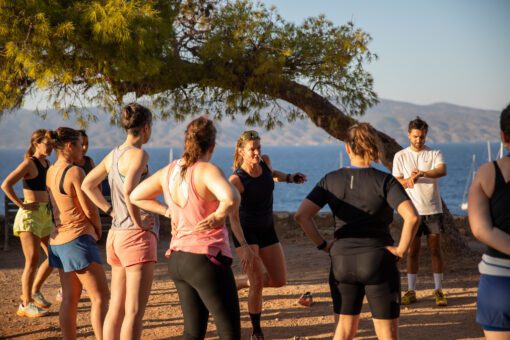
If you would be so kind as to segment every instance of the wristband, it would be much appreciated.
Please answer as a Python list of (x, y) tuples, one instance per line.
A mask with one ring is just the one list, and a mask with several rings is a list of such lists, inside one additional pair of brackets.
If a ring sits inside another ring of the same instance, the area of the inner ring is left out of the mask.
[(104, 212), (108, 215), (111, 215), (112, 209), (113, 211), (113, 206), (112, 205)]
[(292, 183), (291, 180), (291, 175), (289, 172), (286, 176), (286, 182), (288, 183)]
[(240, 242), (240, 246), (242, 247), (248, 245), (247, 241), (246, 240), (242, 240), (244, 241)]
[(319, 245), (317, 247), (318, 250), (322, 250), (325, 249), (328, 243), (326, 240), (322, 240), (324, 241)]

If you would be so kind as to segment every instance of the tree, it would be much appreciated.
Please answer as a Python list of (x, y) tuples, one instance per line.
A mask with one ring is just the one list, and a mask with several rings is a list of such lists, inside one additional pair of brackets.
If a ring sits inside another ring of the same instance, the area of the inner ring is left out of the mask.
[[(78, 0), (16, 1), (0, 0), (0, 109), (2, 113), (19, 107), (27, 95), (36, 90), (50, 90), (53, 106), (77, 113), (82, 123), (91, 118), (69, 103), (69, 99), (80, 100), (86, 99), (101, 105), (110, 111), (114, 121), (117, 106), (125, 95), (148, 96), (164, 118), (171, 116), (177, 120), (194, 113), (208, 113), (215, 118), (244, 116), (248, 124), (262, 124), (268, 128), (306, 116), (332, 136), (341, 140), (345, 139), (347, 129), (357, 121), (352, 117), (361, 115), (377, 101), (371, 76), (363, 66), (377, 57), (368, 50), (371, 36), (351, 23), (338, 27), (322, 16), (307, 19), (300, 26), (287, 22), (272, 8), (245, 0), (100, 0), (92, 1)], [(390, 136), (378, 131), (384, 146), (383, 164), (390, 169), (395, 152), (402, 148)], [(461, 239), (453, 228), (452, 243)], [(294, 109), (280, 104), (282, 100), (292, 104)]]

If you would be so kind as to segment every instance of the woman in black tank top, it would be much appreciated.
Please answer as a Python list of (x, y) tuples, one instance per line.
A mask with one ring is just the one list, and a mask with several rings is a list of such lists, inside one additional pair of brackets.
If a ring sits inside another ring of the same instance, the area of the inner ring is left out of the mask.
[[(32, 132), (31, 144), (25, 155), (23, 162), (13, 171), (7, 177), (2, 184), (2, 189), (8, 198), (19, 207), (13, 226), (13, 234), (19, 237), (25, 255), (32, 254), (25, 257), (25, 264), (22, 276), (22, 301), (17, 312), (19, 316), (37, 317), (47, 315), (50, 304), (40, 292), (41, 286), (51, 273), (52, 269), (45, 258), (37, 270), (40, 246), (47, 256), (49, 236), (53, 226), (51, 212), (48, 206), (49, 197), (46, 188), (46, 174), (49, 164), (47, 158), (52, 152), (51, 144), (46, 136), (47, 130), (41, 129)], [(14, 191), (14, 185), (21, 180), (23, 181), (23, 202)]]
[[(476, 320), (483, 327), (486, 339), (510, 339), (510, 286), (510, 154), (501, 159), (482, 165), (476, 175), (469, 192), (468, 203), (468, 209), (469, 223), (474, 236), (488, 246), (479, 265), (479, 270), (481, 274), (477, 299), (477, 313)], [(510, 104), (502, 111), (500, 119), (501, 139), (508, 151), (510, 151)]]
[[(283, 250), (275, 231), (273, 221), (273, 198), (274, 182), (281, 182), (301, 184), (306, 181), (306, 176), (300, 173), (288, 174), (272, 169), (270, 157), (261, 153), (260, 137), (256, 131), (245, 131), (237, 141), (234, 157), (234, 172), (228, 180), (241, 192), (241, 201), (239, 211), (233, 214), (230, 218), (239, 219), (247, 242), (253, 250), (259, 257), (261, 261), (255, 261), (255, 264), (247, 269), (248, 280), (237, 280), (238, 289), (249, 287), (248, 302), (248, 308), (253, 328), (252, 339), (264, 339), (260, 324), (260, 320), (262, 305), (262, 291), (264, 287), (280, 287), (286, 284), (286, 268)], [(245, 243), (240, 243), (233, 237), (235, 247), (237, 252)]]
[(86, 175), (95, 167), (95, 164), (92, 158), (86, 155), (87, 151), (88, 151), (89, 145), (88, 135), (87, 135), (85, 130), (79, 130), (80, 133), (82, 137), (82, 148), (83, 152), (81, 160), (75, 163), (75, 164), (83, 169)]

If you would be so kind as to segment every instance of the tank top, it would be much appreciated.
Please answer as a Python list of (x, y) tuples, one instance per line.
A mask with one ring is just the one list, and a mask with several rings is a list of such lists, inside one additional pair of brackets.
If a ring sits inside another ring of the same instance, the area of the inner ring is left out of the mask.
[(236, 168), (235, 173), (243, 183), (244, 190), (241, 194), (241, 202), (239, 210), (240, 221), (243, 228), (264, 227), (269, 227), (273, 226), (273, 193), (275, 185), (271, 171), (265, 162), (261, 161), (260, 165), (262, 169), (262, 174), (257, 177), (250, 176), (246, 171), (241, 168)]
[[(135, 225), (130, 216), (125, 202), (124, 191), (123, 184), (124, 186), (124, 176), (121, 175), (118, 169), (118, 164), (119, 160), (126, 151), (135, 148), (134, 146), (128, 146), (122, 149), (114, 148), (112, 155), (112, 162), (108, 176), (108, 180), (111, 192), (111, 202), (115, 217), (112, 221), (112, 229), (117, 230), (127, 230), (138, 229)], [(151, 231), (157, 236), (159, 235), (159, 231), (160, 225), (158, 216), (144, 210), (140, 209), (140, 214), (143, 221), (146, 216), (152, 215), (154, 223), (153, 223)], [(145, 180), (149, 175), (148, 171), (144, 174), (143, 174), (140, 181)], [(148, 228), (151, 226), (143, 226)]]
[(204, 199), (196, 191), (193, 180), (193, 173), (199, 161), (187, 169), (186, 174), (187, 180), (180, 182), (180, 189), (183, 195), (187, 198), (185, 203), (182, 207), (173, 201), (170, 190), (175, 181), (181, 181), (181, 167), (178, 162), (181, 160), (176, 160), (169, 165), (165, 180), (166, 185), (163, 188), (165, 201), (169, 208), (171, 213), (172, 236), (169, 249), (166, 253), (166, 257), (173, 251), (183, 251), (191, 253), (216, 256), (221, 252), (222, 255), (232, 258), (229, 242), (229, 236), (227, 228), (224, 224), (217, 228), (201, 232), (195, 232), (194, 229), (198, 222), (204, 219), (212, 213), (219, 207), (219, 200), (209, 201)]
[[(495, 169), (495, 187), (493, 195), (489, 199), (491, 217), (495, 227), (510, 235), (510, 181), (505, 183), (503, 175), (496, 161), (493, 162)], [(510, 256), (488, 246), (486, 253), (487, 255), (498, 258), (505, 259), (510, 259)]]
[(36, 177), (31, 179), (23, 179), (22, 181), (23, 189), (26, 189), (34, 191), (46, 191), (46, 176), (49, 166), (44, 167), (40, 161), (35, 157), (29, 157), (34, 163), (37, 167), (38, 173)]
[(49, 191), (50, 200), (54, 219), (55, 227), (51, 233), (50, 240), (50, 245), (59, 245), (67, 243), (81, 236), (86, 234), (90, 235), (97, 240), (97, 236), (94, 227), (84, 213), (76, 195), (66, 193), (63, 186), (65, 175), (74, 165), (62, 166), (56, 167), (55, 165), (50, 168), (52, 173), (54, 174), (53, 178), (48, 178), (47, 186)]

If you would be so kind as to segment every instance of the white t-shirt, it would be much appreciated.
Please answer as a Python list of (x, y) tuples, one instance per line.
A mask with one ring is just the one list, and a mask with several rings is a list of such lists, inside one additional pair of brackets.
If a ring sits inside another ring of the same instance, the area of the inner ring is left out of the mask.
[[(444, 164), (443, 156), (440, 150), (433, 150), (425, 146), (423, 149), (417, 152), (408, 147), (396, 153), (394, 157), (392, 174), (396, 177), (410, 178), (413, 170), (427, 171), (434, 169), (440, 164)], [(420, 177), (415, 184), (413, 188), (407, 188), (406, 191), (420, 215), (429, 215), (442, 213), (442, 207), (440, 194), (438, 184), (438, 179), (432, 178)]]

